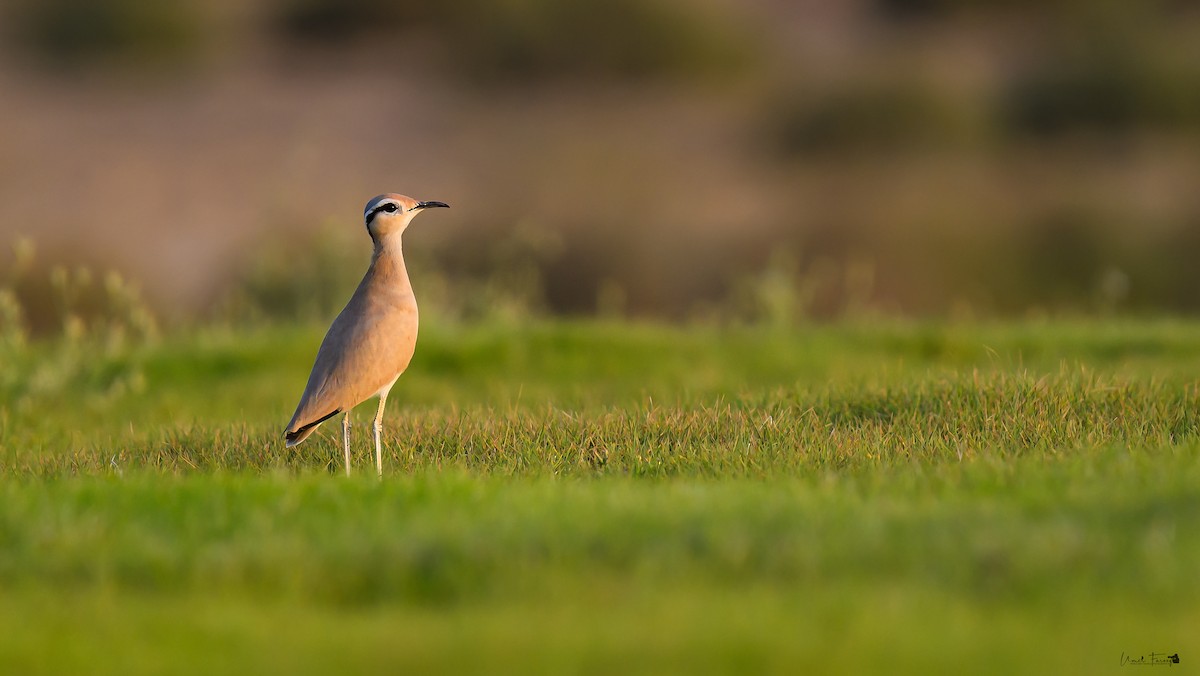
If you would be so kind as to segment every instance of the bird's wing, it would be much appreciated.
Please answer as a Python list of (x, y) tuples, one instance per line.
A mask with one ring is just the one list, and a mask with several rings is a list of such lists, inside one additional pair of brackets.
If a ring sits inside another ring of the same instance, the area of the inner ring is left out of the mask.
[(308, 383), (286, 432), (289, 438), (296, 437), (295, 443), (299, 443), (321, 422), (364, 401), (392, 382), (409, 365), (415, 345), (417, 322), (415, 305), (383, 312), (367, 306), (356, 295), (332, 324), (319, 350)]

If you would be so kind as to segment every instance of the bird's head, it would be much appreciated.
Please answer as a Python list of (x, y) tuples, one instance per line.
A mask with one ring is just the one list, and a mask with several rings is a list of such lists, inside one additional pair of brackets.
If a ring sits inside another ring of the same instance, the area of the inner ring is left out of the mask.
[(426, 208), (441, 207), (445, 208), (450, 205), (437, 201), (418, 201), (403, 195), (389, 193), (374, 197), (366, 205), (364, 212), (364, 221), (368, 232), (374, 241), (378, 242), (385, 237), (402, 233), (417, 213)]

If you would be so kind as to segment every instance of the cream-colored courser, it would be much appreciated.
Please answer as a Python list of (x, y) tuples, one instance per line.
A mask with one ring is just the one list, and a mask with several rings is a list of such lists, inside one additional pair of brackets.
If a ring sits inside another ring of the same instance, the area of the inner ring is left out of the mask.
[(346, 473), (350, 473), (349, 415), (352, 408), (373, 396), (379, 396), (379, 406), (373, 423), (377, 473), (382, 477), (382, 418), (388, 392), (410, 361), (414, 353), (418, 330), (418, 308), (403, 259), (402, 234), (416, 214), (425, 208), (449, 206), (443, 202), (414, 200), (406, 196), (388, 193), (371, 199), (365, 207), (364, 221), (375, 247), (369, 269), (348, 303), (331, 325), (319, 349), (309, 380), (292, 419), (285, 430), (286, 446), (291, 447), (303, 442), (320, 424), (342, 412)]

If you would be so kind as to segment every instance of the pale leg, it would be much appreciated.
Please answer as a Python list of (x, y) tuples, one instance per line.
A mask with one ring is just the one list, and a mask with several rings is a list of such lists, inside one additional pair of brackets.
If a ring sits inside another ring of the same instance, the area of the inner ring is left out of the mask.
[(386, 389), (380, 392), (378, 411), (373, 423), (376, 454), (377, 473), (379, 477), (382, 478), (382, 453), (381, 442), (382, 420), (388, 390)]
[(350, 413), (348, 409), (343, 416), (343, 433), (345, 460), (345, 467), (346, 475), (350, 476), (351, 471), (350, 450)]

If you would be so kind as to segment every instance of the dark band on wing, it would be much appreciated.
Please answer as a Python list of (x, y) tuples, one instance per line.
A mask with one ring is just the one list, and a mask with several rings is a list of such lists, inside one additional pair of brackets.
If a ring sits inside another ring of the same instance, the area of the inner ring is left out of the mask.
[(337, 409), (315, 421), (302, 426), (291, 432), (286, 433), (285, 437), (287, 441), (292, 441), (301, 436), (308, 430), (320, 424), (341, 412), (341, 409)]

